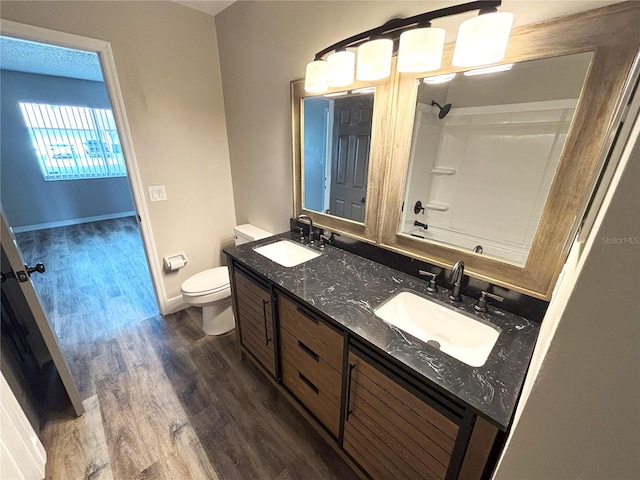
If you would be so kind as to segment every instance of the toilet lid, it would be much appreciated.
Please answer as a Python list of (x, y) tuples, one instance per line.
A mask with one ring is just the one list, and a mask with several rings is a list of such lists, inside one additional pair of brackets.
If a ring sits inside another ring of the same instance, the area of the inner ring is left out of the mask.
[(229, 272), (227, 267), (218, 267), (203, 271), (189, 278), (182, 284), (181, 289), (183, 293), (194, 295), (204, 295), (218, 292), (227, 288), (229, 288)]

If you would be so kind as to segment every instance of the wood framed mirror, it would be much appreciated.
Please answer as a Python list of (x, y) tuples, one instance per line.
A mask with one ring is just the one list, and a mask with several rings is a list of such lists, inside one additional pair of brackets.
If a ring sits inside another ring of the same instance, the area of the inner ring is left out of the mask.
[[(629, 2), (517, 28), (512, 31), (507, 52), (502, 64), (539, 65), (540, 58), (563, 63), (580, 57), (586, 73), (584, 80), (580, 79), (579, 96), (572, 106), (561, 102), (561, 107), (576, 110), (555, 126), (555, 144), (562, 137), (563, 147), (557, 149), (557, 165), (539, 167), (541, 177), (534, 181), (541, 183), (547, 168), (546, 195), (532, 194), (539, 207), (522, 210), (522, 215), (536, 215), (521, 229), (530, 231), (529, 244), (517, 259), (493, 253), (474, 252), (469, 243), (415, 237), (404, 225), (413, 218), (411, 214), (430, 202), (430, 209), (443, 208), (443, 203), (429, 199), (426, 191), (420, 206), (412, 204), (415, 198), (407, 194), (407, 179), (415, 143), (417, 104), (422, 103), (432, 109), (430, 115), (437, 119), (440, 112), (455, 111), (445, 96), (431, 105), (418, 97), (418, 88), (424, 77), (459, 72), (463, 69), (448, 68), (426, 74), (401, 74), (396, 76), (397, 90), (394, 106), (393, 147), (384, 190), (384, 211), (378, 243), (383, 247), (447, 268), (459, 260), (464, 260), (469, 275), (542, 299), (549, 299), (585, 212), (622, 114), (627, 83), (640, 47), (640, 4)], [(481, 224), (487, 217), (506, 215), (499, 207), (511, 198), (514, 204), (522, 200), (513, 189), (503, 189), (502, 197), (482, 198), (474, 195), (460, 196), (462, 204), (456, 206), (458, 225)], [(478, 165), (457, 182), (457, 187), (473, 192), (474, 182), (497, 182), (484, 193), (489, 195), (500, 190), (500, 181), (509, 182), (509, 178), (496, 179), (500, 172), (514, 167), (510, 164), (505, 169), (493, 170), (484, 179), (477, 175), (484, 165)], [(460, 175), (456, 168), (436, 163), (429, 167), (439, 175)], [(530, 141), (528, 147), (512, 146), (505, 158), (536, 148)], [(486, 229), (471, 239), (487, 236), (487, 231), (503, 229), (508, 234), (509, 221)], [(463, 147), (473, 149), (470, 162), (476, 161), (477, 153), (483, 148), (481, 144), (470, 142)], [(450, 65), (454, 46), (448, 45), (444, 51), (443, 65)], [(519, 178), (515, 190), (526, 189), (526, 178)], [(537, 125), (546, 123), (538, 107)], [(536, 132), (523, 135), (530, 139), (536, 136)], [(495, 114), (503, 111), (499, 108), (488, 113)], [(483, 141), (495, 135), (496, 128)], [(505, 120), (495, 117), (494, 124)], [(438, 145), (443, 142), (437, 138), (433, 141)], [(485, 159), (494, 156), (490, 150)], [(532, 190), (538, 191), (541, 187), (537, 184)], [(520, 215), (515, 209), (510, 215)]]
[(311, 95), (304, 91), (304, 79), (291, 82), (294, 215), (305, 214), (312, 218), (315, 225), (372, 243), (376, 240), (378, 234), (382, 196), (383, 175), (389, 158), (391, 131), (392, 76), (378, 83), (357, 82), (346, 88), (333, 88), (322, 94)]

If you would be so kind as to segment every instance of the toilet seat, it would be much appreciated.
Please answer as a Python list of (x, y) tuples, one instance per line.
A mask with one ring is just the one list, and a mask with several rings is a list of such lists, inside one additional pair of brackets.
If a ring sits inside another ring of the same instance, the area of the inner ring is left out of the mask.
[(216, 267), (204, 271), (194, 275), (186, 280), (181, 287), (182, 294), (191, 297), (199, 297), (218, 293), (230, 289), (229, 272), (227, 267)]

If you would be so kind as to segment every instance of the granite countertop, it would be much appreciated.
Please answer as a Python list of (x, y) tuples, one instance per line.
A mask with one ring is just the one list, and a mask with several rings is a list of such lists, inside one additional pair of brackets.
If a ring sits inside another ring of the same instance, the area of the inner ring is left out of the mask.
[(539, 331), (539, 325), (522, 317), (499, 309), (490, 304), (488, 313), (474, 312), (475, 300), (464, 296), (455, 306), (500, 328), (501, 334), (483, 367), (472, 367), (386, 323), (374, 314), (374, 309), (397, 292), (407, 289), (449, 304), (448, 292), (440, 287), (436, 294), (427, 293), (428, 282), (340, 249), (327, 245), (320, 257), (290, 268), (284, 267), (253, 251), (255, 246), (271, 243), (279, 239), (299, 239), (294, 234), (288, 232), (244, 245), (225, 248), (226, 253), (345, 327), (370, 345), (413, 370), (418, 376), (427, 379), (442, 392), (492, 421), (504, 431), (509, 426)]

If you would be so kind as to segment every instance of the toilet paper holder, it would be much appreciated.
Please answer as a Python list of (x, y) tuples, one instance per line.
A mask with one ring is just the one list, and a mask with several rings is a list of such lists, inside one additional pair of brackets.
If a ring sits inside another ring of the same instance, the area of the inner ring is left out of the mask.
[(188, 262), (188, 260), (185, 253), (179, 253), (177, 254), (163, 257), (164, 270), (169, 271), (176, 271), (184, 267)]

